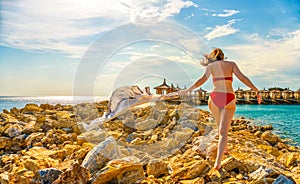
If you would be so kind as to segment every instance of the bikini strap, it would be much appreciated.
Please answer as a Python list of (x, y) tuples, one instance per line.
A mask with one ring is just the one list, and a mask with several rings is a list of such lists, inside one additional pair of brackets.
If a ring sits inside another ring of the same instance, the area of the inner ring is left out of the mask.
[(214, 79), (213, 77), (213, 82), (215, 82), (221, 80), (228, 80), (232, 81), (233, 79), (233, 77), (215, 77)]

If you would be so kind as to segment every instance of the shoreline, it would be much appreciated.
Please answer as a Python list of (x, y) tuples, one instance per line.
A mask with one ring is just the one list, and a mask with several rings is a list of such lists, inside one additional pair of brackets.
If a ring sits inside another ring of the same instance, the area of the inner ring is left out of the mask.
[[(300, 101), (286, 100), (263, 100), (261, 104), (262, 105), (300, 105)], [(236, 104), (239, 105), (258, 105), (257, 101), (256, 99), (250, 100), (246, 100), (236, 99)], [(203, 105), (207, 104), (208, 101), (207, 100), (197, 101), (196, 102), (192, 100), (191, 99), (190, 103), (198, 105)]]
[[(212, 170), (212, 166), (216, 152), (217, 137), (212, 137), (209, 142), (207, 138), (212, 134), (216, 126), (209, 112), (183, 104), (178, 105), (170, 104), (156, 103), (152, 106), (137, 107), (121, 114), (119, 118), (97, 125), (98, 131), (84, 131), (78, 122), (88, 123), (102, 116), (107, 109), (107, 101), (91, 103), (85, 103), (74, 105), (27, 104), (24, 108), (13, 108), (0, 114), (0, 155), (0, 183), (21, 182), (25, 183), (45, 181), (46, 177), (38, 173), (44, 172), (49, 173), (56, 172), (46, 176), (54, 182), (59, 183), (81, 180), (85, 183), (100, 183), (106, 181), (153, 183), (153, 182), (168, 183), (226, 182), (233, 181), (246, 183), (257, 182), (261, 180), (275, 181), (283, 177), (287, 181), (300, 182), (300, 162), (300, 148), (288, 144), (271, 131), (273, 127), (253, 125), (246, 119), (240, 118), (232, 120), (232, 128), (229, 133), (229, 143), (230, 155), (224, 156), (222, 163), (222, 170), (216, 173)], [(109, 159), (96, 156), (100, 153), (106, 153), (110, 155)], [(272, 169), (272, 173), (261, 175), (264, 171)], [(204, 147), (198, 144), (203, 142), (208, 144)], [(134, 175), (124, 175), (124, 173), (139, 173)], [(129, 120), (127, 115), (137, 117)], [(132, 149), (140, 145), (142, 149)], [(154, 120), (145, 117), (150, 115)], [(115, 145), (116, 141), (123, 144)], [(131, 122), (130, 126), (124, 125)], [(161, 120), (157, 124), (157, 118)], [(80, 176), (74, 173), (82, 173)], [(155, 126), (151, 125), (152, 120)], [(103, 145), (110, 145), (110, 148)], [(114, 170), (110, 170), (113, 166)]]

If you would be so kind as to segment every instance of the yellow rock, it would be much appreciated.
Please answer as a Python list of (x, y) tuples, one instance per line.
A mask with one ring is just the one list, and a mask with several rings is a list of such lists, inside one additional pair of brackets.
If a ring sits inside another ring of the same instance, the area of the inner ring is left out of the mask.
[(299, 159), (299, 154), (295, 153), (285, 153), (285, 154), (281, 156), (280, 161), (287, 167), (291, 166), (296, 160), (297, 162), (298, 157)]
[(293, 178), (296, 182), (297, 184), (300, 183), (300, 166), (298, 166), (292, 169)]
[(244, 176), (242, 174), (239, 174), (235, 177), (239, 180), (245, 179), (244, 178)]
[(8, 114), (4, 113), (0, 113), (0, 121), (7, 123), (18, 123), (19, 121), (14, 117)]
[(56, 159), (61, 161), (65, 159), (66, 155), (64, 150), (54, 150), (56, 151), (52, 151), (52, 153), (48, 155), (52, 158), (55, 159)]
[(72, 166), (60, 175), (52, 184), (70, 184), (68, 183), (77, 184), (83, 184), (87, 183), (90, 177), (90, 175), (89, 170), (82, 166), (76, 162), (72, 165)]
[(109, 163), (109, 164), (94, 175), (92, 181), (93, 184), (103, 184), (107, 183), (112, 180), (117, 181), (117, 183), (136, 183), (140, 182), (144, 179), (144, 175), (143, 166), (140, 164), (136, 164), (123, 160), (115, 160)]
[(28, 171), (25, 169), (13, 175), (10, 179), (10, 183), (15, 183), (26, 184), (30, 184), (32, 180), (33, 176), (34, 178), (34, 173), (32, 171)]
[(161, 160), (155, 159), (151, 159), (153, 160), (150, 160), (147, 166), (147, 173), (148, 175), (152, 175), (157, 178), (163, 175), (169, 174), (168, 173), (168, 168), (166, 163)]
[(11, 139), (7, 137), (0, 137), (0, 149), (3, 149), (7, 147), (8, 148), (9, 148), (11, 143), (10, 144), (11, 140)]
[(65, 111), (60, 111), (56, 113), (56, 116), (58, 120), (63, 119), (70, 119), (70, 115), (69, 112)]
[(51, 167), (55, 167), (59, 162), (59, 160), (54, 159), (49, 156), (50, 155), (54, 153), (55, 152), (42, 147), (34, 147), (28, 150), (28, 151), (23, 154), (28, 157), (29, 156), (31, 160), (36, 160), (36, 163), (40, 165), (40, 167), (46, 168)]
[(284, 144), (286, 143), (278, 142), (275, 146), (276, 148), (280, 150), (283, 149), (288, 149), (289, 148), (288, 145)]
[(9, 184), (9, 173), (7, 172), (3, 172), (5, 173), (1, 173), (0, 176), (0, 183), (3, 184)]
[(46, 120), (46, 116), (41, 114), (38, 114), (36, 118), (36, 122), (45, 122)]
[(72, 160), (66, 160), (60, 163), (56, 166), (56, 168), (62, 171), (64, 171), (70, 168), (73, 164), (77, 162), (78, 161), (74, 159)]
[(66, 155), (70, 155), (76, 151), (80, 149), (81, 149), (81, 147), (77, 145), (74, 145), (66, 144), (63, 149), (64, 149), (64, 151)]
[(238, 167), (240, 164), (235, 158), (231, 157), (230, 157), (228, 158), (227, 158), (221, 162), (222, 167), (227, 171), (233, 170), (233, 169)]
[(26, 169), (31, 171), (35, 172), (40, 169), (43, 169), (43, 167), (40, 167), (40, 162), (39, 160), (27, 159), (26, 161), (25, 159), (24, 165)]
[(300, 151), (294, 146), (289, 146), (288, 149), (289, 151), (293, 152)]
[(262, 139), (268, 141), (270, 144), (275, 145), (279, 140), (280, 142), (280, 138), (276, 135), (271, 132), (272, 131), (267, 131), (265, 132), (261, 135), (261, 137)]
[(205, 181), (203, 177), (201, 177), (191, 180), (182, 180), (178, 182), (181, 184), (205, 184)]
[(209, 170), (210, 169), (206, 161), (198, 160), (199, 161), (195, 160), (196, 161), (191, 161), (191, 162), (186, 164), (189, 164), (184, 167), (180, 167), (173, 172), (171, 176), (173, 178), (176, 180), (180, 180), (193, 179), (197, 177), (199, 177), (205, 175)]
[(276, 157), (280, 155), (280, 153), (277, 148), (271, 146), (265, 145), (258, 145), (258, 148), (263, 150), (268, 153), (274, 155)]
[(39, 107), (37, 106), (39, 105), (33, 104), (26, 104), (23, 110), (23, 112), (41, 112), (43, 109)]

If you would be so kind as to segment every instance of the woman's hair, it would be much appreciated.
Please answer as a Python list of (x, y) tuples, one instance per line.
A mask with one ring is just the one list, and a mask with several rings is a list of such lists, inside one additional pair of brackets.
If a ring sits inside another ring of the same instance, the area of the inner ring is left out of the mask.
[(210, 54), (205, 57), (207, 58), (202, 61), (204, 62), (201, 62), (201, 65), (206, 66), (210, 63), (211, 63), (218, 60), (224, 60), (225, 56), (224, 58), (224, 54), (223, 51), (219, 48), (215, 48), (215, 50), (214, 48)]

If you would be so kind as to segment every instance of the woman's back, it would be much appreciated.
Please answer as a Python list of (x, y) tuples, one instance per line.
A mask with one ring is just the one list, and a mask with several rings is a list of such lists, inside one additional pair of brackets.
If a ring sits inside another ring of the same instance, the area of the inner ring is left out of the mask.
[(228, 61), (216, 61), (212, 63), (207, 67), (210, 69), (212, 77), (213, 77), (213, 83), (214, 87), (212, 91), (215, 92), (227, 92), (232, 93), (233, 91), (232, 82), (233, 70), (234, 66), (234, 62)]

